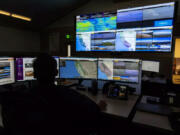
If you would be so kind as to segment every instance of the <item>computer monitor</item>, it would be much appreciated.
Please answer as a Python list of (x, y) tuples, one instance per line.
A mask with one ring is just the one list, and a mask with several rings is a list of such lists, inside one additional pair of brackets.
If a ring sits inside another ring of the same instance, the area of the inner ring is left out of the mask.
[(80, 58), (60, 57), (60, 70), (59, 68), (60, 72), (59, 72), (60, 74), (60, 78), (69, 79), (97, 79), (97, 58)]
[(3, 57), (5, 58), (0, 58), (0, 85), (3, 85), (13, 83), (15, 82), (15, 78), (14, 65), (14, 58), (10, 57)]
[(156, 61), (144, 60), (142, 62), (142, 71), (143, 71), (157, 72), (158, 74), (160, 66), (160, 62)]
[(76, 51), (114, 51), (127, 52), (131, 51), (133, 52), (137, 51), (156, 52), (171, 52), (172, 45), (173, 25), (175, 5), (175, 2), (168, 2), (170, 3), (165, 3), (153, 5), (132, 8), (122, 9), (112, 12), (105, 12), (82, 15), (76, 16)]
[[(33, 67), (33, 62), (35, 58), (31, 57), (27, 57), (25, 58), (16, 58), (16, 80), (19, 81), (32, 80), (36, 79), (34, 78)], [(59, 71), (59, 57), (57, 56), (53, 56), (57, 63), (57, 70)], [(59, 78), (59, 73), (58, 73), (56, 77), (57, 78)]]
[(136, 59), (123, 59), (105, 58), (99, 58), (98, 63), (98, 79), (103, 80), (119, 81), (123, 82), (138, 83), (139, 81), (140, 73), (140, 60)]
[(33, 80), (34, 80), (33, 65), (33, 60), (36, 59), (31, 57), (28, 57), (24, 58), (16, 58), (16, 80), (18, 81)]

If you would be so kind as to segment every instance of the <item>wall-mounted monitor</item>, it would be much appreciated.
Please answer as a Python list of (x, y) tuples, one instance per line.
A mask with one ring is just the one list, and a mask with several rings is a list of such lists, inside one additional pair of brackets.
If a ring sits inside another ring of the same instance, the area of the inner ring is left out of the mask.
[(172, 41), (173, 25), (174, 13), (175, 5), (174, 1), (169, 3), (166, 3), (154, 5), (138, 7), (125, 9), (122, 9), (112, 12), (97, 13), (84, 15), (80, 15), (76, 16), (76, 51), (112, 51), (127, 52), (132, 51), (132, 52), (136, 51), (155, 52), (171, 52)]
[[(34, 77), (33, 66), (33, 62), (35, 58), (29, 57), (25, 57), (27, 58), (16, 58), (16, 80), (19, 81), (32, 80), (36, 79)], [(59, 70), (59, 57), (57, 56), (53, 56), (57, 63), (57, 68), (59, 72)], [(57, 78), (59, 78), (59, 73), (58, 74), (56, 77)]]
[(0, 58), (0, 85), (3, 85), (13, 83), (15, 82), (15, 77), (14, 73), (15, 75), (14, 68), (14, 58), (10, 57), (3, 57), (5, 58)]
[(60, 78), (71, 79), (97, 79), (97, 58), (80, 58), (60, 57), (60, 65), (59, 63), (60, 67), (59, 70), (60, 70), (59, 74)]
[(140, 71), (141, 69), (140, 64), (140, 60), (134, 59), (117, 59), (103, 58), (99, 58), (98, 63), (98, 79), (103, 80), (108, 80), (117, 81), (126, 82), (137, 83), (139, 82), (139, 78), (141, 73)]

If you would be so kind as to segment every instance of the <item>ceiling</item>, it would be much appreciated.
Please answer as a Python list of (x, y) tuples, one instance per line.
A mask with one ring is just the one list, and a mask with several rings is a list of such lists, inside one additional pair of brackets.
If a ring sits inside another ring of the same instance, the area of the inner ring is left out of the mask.
[(0, 10), (2, 10), (17, 14), (25, 16), (32, 18), (32, 22), (28, 22), (10, 17), (2, 15), (0, 15), (0, 25), (4, 25), (17, 27), (26, 28), (32, 29), (39, 30), (44, 28), (58, 19), (71, 12), (75, 9), (81, 7), (81, 6), (91, 0), (0, 0)]

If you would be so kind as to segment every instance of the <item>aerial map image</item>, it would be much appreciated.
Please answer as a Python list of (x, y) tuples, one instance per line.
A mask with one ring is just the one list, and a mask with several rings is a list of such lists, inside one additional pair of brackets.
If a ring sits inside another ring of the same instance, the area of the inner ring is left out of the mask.
[(79, 60), (61, 60), (60, 63), (60, 77), (63, 78), (88, 78), (86, 79), (90, 78), (95, 79), (97, 78), (97, 72), (96, 61), (92, 61), (84, 60), (85, 61)]

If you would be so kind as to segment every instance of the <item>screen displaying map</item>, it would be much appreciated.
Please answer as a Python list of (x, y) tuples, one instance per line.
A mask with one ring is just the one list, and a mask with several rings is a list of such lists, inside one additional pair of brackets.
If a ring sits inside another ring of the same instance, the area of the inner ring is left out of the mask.
[(64, 58), (60, 58), (60, 66), (59, 70), (61, 71), (59, 71), (60, 75), (59, 73), (60, 78), (65, 78), (74, 79), (78, 78), (87, 79), (97, 79), (97, 59), (93, 58), (68, 58), (62, 57)]

